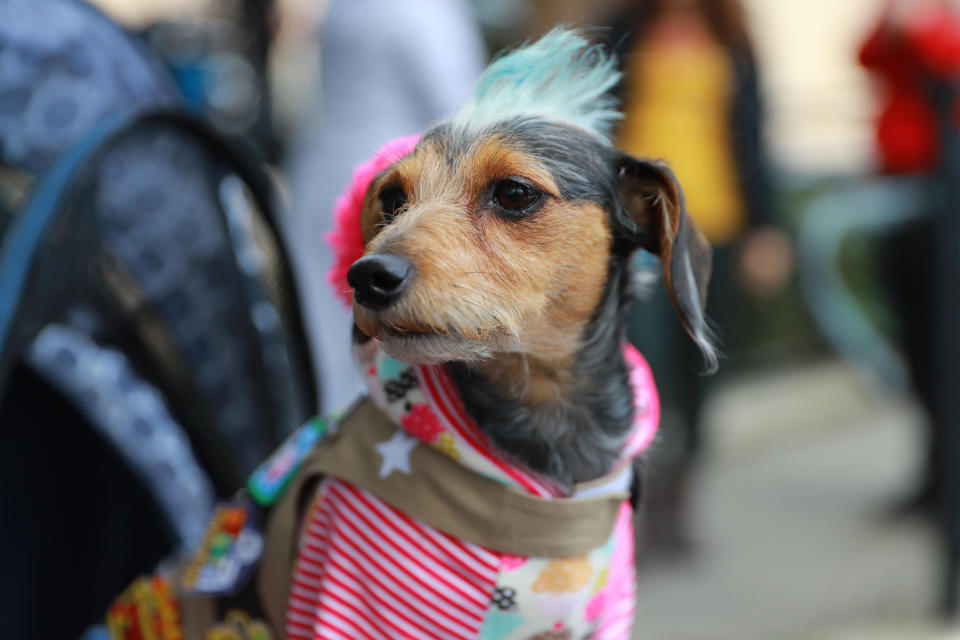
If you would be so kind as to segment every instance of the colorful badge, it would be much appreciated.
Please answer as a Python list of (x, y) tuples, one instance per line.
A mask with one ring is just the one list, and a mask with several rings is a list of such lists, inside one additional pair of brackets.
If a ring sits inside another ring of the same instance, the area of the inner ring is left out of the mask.
[(160, 576), (137, 578), (109, 608), (107, 614), (107, 627), (111, 640), (184, 640), (178, 603), (173, 596), (173, 591), (168, 580)]
[(205, 634), (204, 640), (271, 640), (272, 636), (266, 624), (262, 621), (251, 618), (247, 613), (237, 610), (231, 610), (226, 613), (224, 621), (210, 628)]
[(243, 587), (260, 557), (263, 547), (263, 539), (256, 526), (254, 508), (248, 499), (220, 504), (215, 508), (201, 544), (183, 575), (182, 586), (187, 591), (204, 595), (233, 595)]
[(251, 475), (248, 481), (248, 490), (256, 502), (262, 506), (270, 506), (277, 501), (307, 455), (327, 430), (327, 424), (322, 418), (313, 418), (298, 429)]

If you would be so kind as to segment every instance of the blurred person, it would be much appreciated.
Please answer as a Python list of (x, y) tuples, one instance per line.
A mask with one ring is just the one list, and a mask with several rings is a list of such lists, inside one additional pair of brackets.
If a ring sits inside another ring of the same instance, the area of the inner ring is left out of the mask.
[[(878, 20), (859, 49), (859, 62), (877, 78), (881, 91), (875, 131), (879, 168), (886, 175), (932, 176), (943, 162), (940, 118), (933, 94), (936, 83), (950, 81), (960, 70), (960, 16), (955, 3), (945, 0), (910, 1), (890, 0), (884, 5)], [(935, 507), (940, 497), (940, 478), (943, 466), (943, 420), (938, 393), (938, 336), (934, 329), (943, 302), (938, 301), (936, 247), (942, 223), (939, 215), (928, 215), (896, 227), (884, 239), (879, 258), (881, 276), (898, 321), (898, 340), (904, 351), (912, 386), (926, 414), (929, 427), (926, 459), (916, 491), (896, 507), (895, 513), (924, 511)], [(960, 121), (960, 104), (949, 107), (955, 122)], [(918, 203), (917, 208), (929, 209), (930, 205)], [(917, 213), (934, 214), (939, 212), (925, 210)]]
[(289, 165), (292, 195), (292, 213), (286, 227), (298, 272), (314, 354), (320, 370), (326, 412), (346, 405), (363, 387), (349, 353), (351, 320), (323, 279), (333, 258), (322, 234), (331, 227), (334, 198), (349, 180), (354, 166), (370, 155), (383, 141), (424, 130), (429, 123), (455, 110), (469, 94), (486, 58), (481, 37), (466, 0), (333, 0), (319, 30), (321, 65), (319, 95), (310, 118), (294, 143)]
[[(622, 87), (625, 117), (618, 134), (617, 145), (632, 154), (665, 159), (685, 186), (687, 207), (715, 250), (707, 310), (727, 351), (735, 347), (735, 311), (743, 306), (743, 292), (766, 294), (776, 290), (785, 282), (791, 267), (791, 250), (784, 234), (774, 225), (772, 186), (764, 150), (762, 126), (763, 113), (757, 68), (742, 8), (737, 0), (647, 0), (637, 3), (614, 24), (613, 39), (620, 51), (624, 76)], [(650, 360), (663, 395), (665, 435), (659, 451), (652, 454), (647, 544), (676, 552), (689, 547), (684, 514), (691, 466), (701, 443), (700, 422), (708, 379), (694, 376), (699, 366), (696, 353), (683, 341), (684, 336), (666, 321), (669, 305), (662, 290), (657, 291), (658, 301), (633, 316), (628, 336)]]
[(944, 79), (960, 71), (960, 19), (955, 4), (949, 0), (888, 0), (877, 22), (859, 49), (859, 62), (878, 79), (882, 87), (881, 105), (876, 119), (876, 142), (880, 169), (887, 174), (928, 173), (936, 169), (940, 160), (939, 120), (930, 94), (931, 82), (938, 76)]

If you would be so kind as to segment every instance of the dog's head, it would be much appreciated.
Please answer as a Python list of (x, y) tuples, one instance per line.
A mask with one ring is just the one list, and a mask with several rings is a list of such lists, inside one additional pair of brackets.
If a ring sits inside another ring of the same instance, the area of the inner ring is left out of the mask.
[(631, 254), (640, 247), (661, 256), (665, 283), (683, 324), (712, 366), (716, 359), (703, 311), (710, 266), (710, 248), (686, 213), (681, 190), (670, 171), (660, 163), (634, 158), (611, 147), (604, 131), (617, 116), (609, 101), (609, 90), (619, 77), (609, 59), (573, 32), (557, 31), (498, 60), (485, 71), (470, 102), (452, 119), (429, 130), (412, 151), (375, 176), (367, 189), (360, 216), (365, 253), (348, 271), (356, 324), (365, 335), (378, 337), (387, 353), (410, 363), (481, 360), (501, 353), (521, 353), (553, 360), (572, 357), (589, 334), (590, 326), (606, 296), (622, 296), (624, 287), (608, 287), (612, 269), (625, 269)]

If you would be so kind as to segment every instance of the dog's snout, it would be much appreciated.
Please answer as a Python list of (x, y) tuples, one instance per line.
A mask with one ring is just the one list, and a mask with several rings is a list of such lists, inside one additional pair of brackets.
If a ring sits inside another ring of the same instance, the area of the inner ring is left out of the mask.
[(348, 282), (354, 289), (354, 298), (360, 304), (374, 310), (381, 310), (393, 304), (407, 288), (412, 272), (412, 266), (407, 260), (392, 254), (380, 254), (366, 256), (356, 261), (349, 270), (347, 276)]

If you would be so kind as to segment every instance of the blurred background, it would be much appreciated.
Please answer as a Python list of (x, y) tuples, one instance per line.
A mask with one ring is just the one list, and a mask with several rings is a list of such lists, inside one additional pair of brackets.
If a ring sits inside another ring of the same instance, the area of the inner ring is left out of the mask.
[[(619, 56), (625, 117), (615, 142), (632, 153), (665, 158), (676, 169), (693, 215), (716, 247), (709, 309), (726, 353), (719, 376), (704, 378), (660, 291), (642, 303), (630, 319), (630, 336), (652, 363), (664, 404), (663, 431), (650, 456), (640, 540), (637, 637), (670, 640), (960, 638), (955, 622), (960, 574), (960, 392), (960, 312), (955, 293), (960, 283), (960, 151), (956, 91), (960, 70), (960, 6), (946, 0), (405, 0), (90, 0), (5, 0), (0, 5), (0, 477), (0, 541), (14, 558), (0, 574), (0, 615), (29, 637), (74, 637), (132, 577), (196, 538), (212, 501), (233, 491), (256, 463), (307, 416), (347, 405), (360, 384), (348, 370), (349, 320), (323, 280), (331, 258), (321, 236), (330, 226), (332, 202), (357, 164), (388, 138), (414, 133), (457, 109), (491, 55), (560, 23), (580, 25)], [(43, 581), (44, 571), (83, 554), (75, 580), (95, 575), (84, 594)], [(97, 535), (59, 538), (62, 523), (98, 522)], [(36, 603), (53, 598), (74, 603), (54, 621)], [(170, 114), (196, 115), (202, 126)]]

